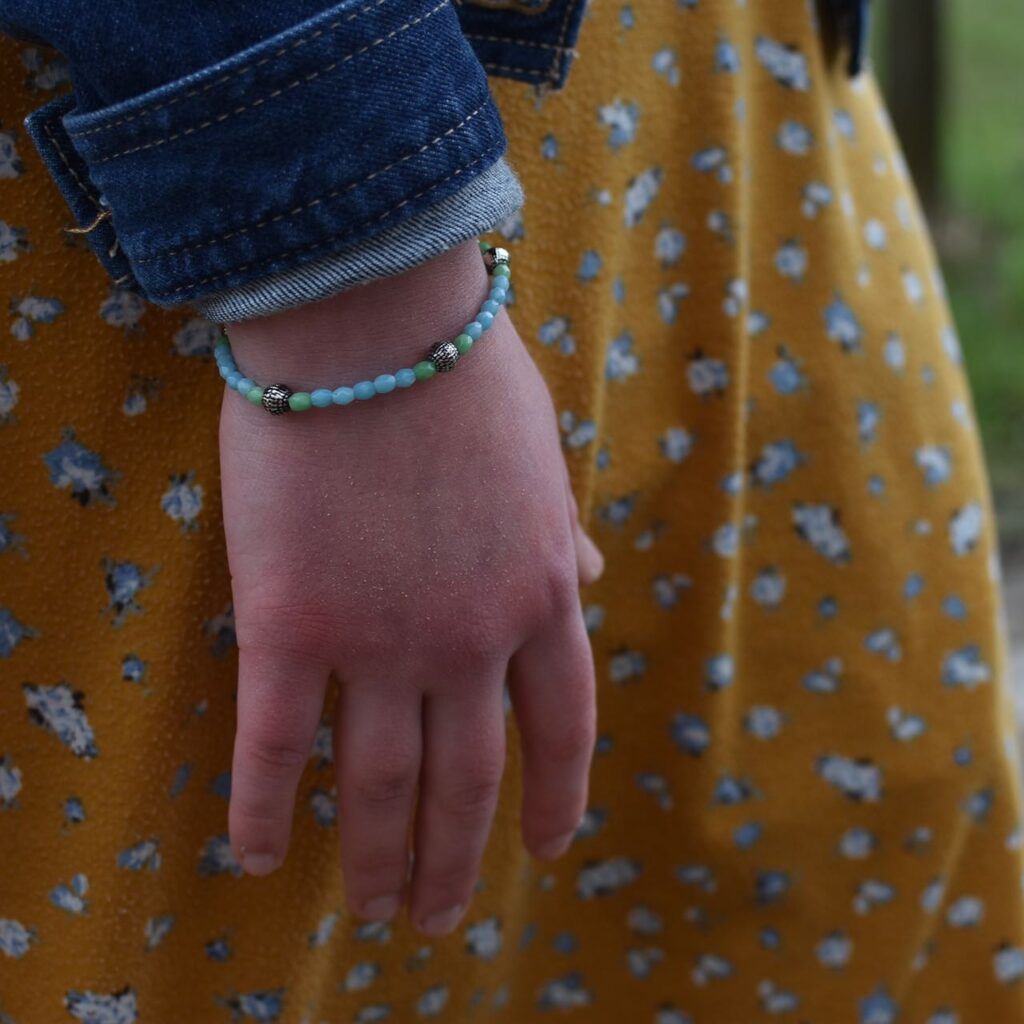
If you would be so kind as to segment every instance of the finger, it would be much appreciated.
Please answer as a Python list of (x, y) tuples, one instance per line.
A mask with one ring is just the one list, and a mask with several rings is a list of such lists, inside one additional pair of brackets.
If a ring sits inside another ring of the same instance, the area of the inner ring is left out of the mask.
[(509, 690), (519, 729), (523, 768), (522, 832), (525, 845), (537, 858), (552, 859), (565, 852), (585, 811), (590, 767), (596, 736), (596, 712), (593, 656), (578, 601), (574, 607), (529, 639), (510, 659)]
[(310, 755), (323, 707), (330, 668), (325, 663), (281, 650), (245, 647), (240, 650), (236, 732), (234, 748), (229, 813), (229, 828), (232, 851), (245, 871), (254, 875), (265, 875), (282, 863), (288, 846), (297, 786)]
[(415, 852), (410, 910), (412, 920), (421, 931), (434, 937), (452, 931), (469, 904), (495, 811), (505, 759), (505, 725), (502, 699), (505, 668), (504, 662), (484, 676), (468, 680), (456, 695), (431, 695), (425, 702), (424, 726), (425, 748), (415, 834)]
[(409, 828), (420, 766), (421, 750), (421, 698), (418, 691), (394, 686), (344, 684), (340, 687), (334, 737), (338, 800), (338, 822), (348, 902), (356, 913), (374, 920), (388, 920), (399, 910), (408, 873)]
[(579, 512), (567, 466), (563, 458), (563, 478), (574, 542), (579, 583), (585, 585), (595, 582), (604, 571), (604, 559), (596, 545), (584, 530), (579, 520)]

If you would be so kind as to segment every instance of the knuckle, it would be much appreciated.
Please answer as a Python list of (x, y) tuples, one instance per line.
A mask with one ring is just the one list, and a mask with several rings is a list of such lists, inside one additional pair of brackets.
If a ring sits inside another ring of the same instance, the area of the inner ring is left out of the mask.
[(357, 803), (375, 807), (387, 807), (406, 802), (411, 798), (416, 784), (416, 773), (410, 766), (379, 766), (356, 777), (352, 784), (352, 795)]
[(561, 730), (548, 732), (528, 743), (538, 755), (558, 766), (566, 766), (590, 759), (596, 742), (596, 720), (593, 713), (589, 712), (573, 720), (566, 722)]
[(489, 812), (497, 801), (500, 787), (500, 773), (488, 769), (483, 775), (478, 772), (473, 776), (446, 787), (438, 793), (438, 802), (447, 815), (463, 818), (478, 818), (482, 813)]
[(240, 754), (242, 761), (250, 766), (255, 767), (263, 774), (277, 775), (298, 773), (304, 767), (310, 751), (302, 749), (294, 740), (281, 736), (265, 735), (252, 737), (242, 743)]
[(563, 620), (572, 614), (578, 612), (579, 604), (578, 573), (575, 563), (575, 554), (572, 552), (572, 560), (566, 557), (558, 560), (548, 573), (544, 582), (544, 604), (547, 620)]

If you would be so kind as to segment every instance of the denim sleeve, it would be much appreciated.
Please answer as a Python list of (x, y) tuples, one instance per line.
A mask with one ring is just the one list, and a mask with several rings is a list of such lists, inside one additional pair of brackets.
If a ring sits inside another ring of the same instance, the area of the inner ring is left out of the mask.
[(0, 28), (54, 46), (68, 57), (74, 91), (29, 115), (26, 125), (93, 249), (118, 285), (138, 288), (150, 301), (167, 307), (190, 302), (215, 320), (242, 319), (317, 298), (412, 266), (440, 250), (489, 230), (522, 204), (522, 189), (505, 156), (508, 141), (484, 71), (463, 33), (450, 0), (350, 0), (325, 7), (323, 0), (187, 2), (168, 0), (0, 0)]

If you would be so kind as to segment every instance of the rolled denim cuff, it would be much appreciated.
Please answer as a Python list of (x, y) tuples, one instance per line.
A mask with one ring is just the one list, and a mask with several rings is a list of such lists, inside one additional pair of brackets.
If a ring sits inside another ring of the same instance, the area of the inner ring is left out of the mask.
[(508, 142), (484, 72), (449, 0), (342, 0), (308, 19), (239, 52), (141, 94), (95, 109), (80, 108), (77, 94), (60, 97), (31, 114), (25, 124), (96, 254), (117, 284), (139, 289), (152, 303), (173, 308), (369, 244), (460, 191), (504, 155)]
[(504, 157), (475, 177), (458, 192), (396, 226), (330, 256), (235, 287), (219, 291), (193, 303), (201, 315), (214, 322), (227, 323), (260, 317), (324, 298), (353, 287), (407, 270), (450, 248), (493, 229), (521, 208), (525, 199), (520, 179)]

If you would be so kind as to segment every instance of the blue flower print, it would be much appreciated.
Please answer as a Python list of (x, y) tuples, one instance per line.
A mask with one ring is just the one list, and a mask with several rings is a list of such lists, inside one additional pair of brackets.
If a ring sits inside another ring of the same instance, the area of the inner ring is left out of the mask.
[(0, 950), (5, 956), (15, 959), (25, 956), (36, 937), (36, 933), (16, 920), (5, 918), (0, 918)]
[(232, 1010), (232, 1020), (238, 1024), (244, 1021), (250, 1021), (256, 1024), (266, 1024), (277, 1021), (283, 1009), (285, 992), (283, 988), (271, 991), (240, 994), (220, 1001), (222, 1005)]
[(4, 130), (0, 122), (0, 179), (8, 179), (20, 177), (24, 172), (24, 165), (18, 154), (16, 144), (16, 133), (12, 130)]
[(824, 311), (827, 337), (839, 344), (842, 350), (847, 353), (857, 351), (861, 346), (863, 338), (863, 328), (852, 310), (838, 293), (832, 302)]
[(121, 674), (121, 679), (124, 681), (138, 684), (143, 682), (146, 674), (146, 663), (142, 658), (135, 654), (128, 654), (122, 659)]
[(945, 654), (942, 661), (941, 676), (943, 684), (947, 686), (971, 690), (984, 683), (989, 682), (992, 677), (991, 667), (983, 659), (978, 645), (970, 644)]
[(22, 687), (31, 720), (61, 741), (77, 757), (87, 760), (97, 757), (98, 752), (93, 731), (84, 711), (84, 693), (73, 690), (65, 681), (53, 686), (24, 683)]
[(810, 80), (807, 59), (796, 47), (787, 45), (764, 36), (758, 36), (755, 42), (755, 54), (760, 64), (781, 84), (795, 91), (806, 92), (810, 86)]
[(882, 798), (883, 786), (883, 778), (881, 768), (872, 761), (862, 758), (855, 759), (833, 754), (825, 754), (817, 759), (816, 769), (820, 777), (852, 800), (863, 802), (877, 802)]
[(796, 503), (792, 505), (792, 516), (794, 527), (799, 536), (825, 558), (837, 565), (843, 565), (849, 562), (851, 556), (850, 543), (839, 522), (839, 511), (828, 504)]
[(42, 50), (34, 46), (24, 48), (21, 52), (21, 61), (29, 72), (29, 89), (34, 92), (54, 90), (70, 81), (69, 65), (66, 58), (48, 49)]
[(109, 995), (90, 992), (69, 991), (65, 996), (64, 1004), (69, 1013), (82, 1024), (134, 1024), (138, 1019), (138, 1011), (136, 993), (130, 988), (126, 988)]
[(209, 877), (224, 874), (231, 874), (237, 877), (242, 875), (241, 868), (231, 851), (227, 834), (208, 838), (200, 854), (200, 860), (198, 870), (201, 877)]
[(18, 404), (20, 396), (20, 387), (17, 382), (10, 377), (7, 365), (0, 364), (0, 424), (9, 425), (15, 422), (14, 410)]
[(11, 225), (0, 219), (0, 263), (8, 263), (13, 262), (21, 255), (32, 250), (27, 238), (28, 230)]
[(790, 155), (799, 156), (807, 155), (814, 146), (814, 137), (812, 132), (806, 125), (794, 120), (787, 120), (782, 123), (776, 135), (776, 143), (781, 151)]
[(156, 948), (170, 932), (175, 922), (175, 915), (163, 915), (165, 916), (154, 917), (147, 920), (144, 927), (145, 949), (150, 951)]
[(623, 381), (637, 374), (639, 370), (639, 358), (633, 350), (634, 341), (632, 335), (627, 330), (614, 339), (609, 344), (606, 358), (605, 375), (608, 381)]
[(224, 656), (228, 651), (237, 646), (233, 606), (230, 602), (223, 612), (204, 622), (203, 627), (204, 635), (211, 640), (210, 647), (214, 656), (219, 658)]
[(722, 396), (729, 387), (729, 373), (727, 365), (720, 359), (707, 356), (699, 349), (688, 355), (687, 380), (691, 391), (703, 398), (709, 395)]
[(77, 915), (85, 912), (88, 907), (88, 902), (85, 898), (89, 885), (87, 877), (83, 874), (76, 874), (69, 885), (59, 884), (49, 894), (50, 901), (53, 905), (71, 914)]
[(203, 318), (196, 317), (189, 320), (178, 330), (173, 334), (172, 341), (174, 351), (181, 356), (197, 358), (212, 358), (213, 348), (223, 333), (219, 326)]
[(9, 810), (18, 806), (17, 797), (22, 788), (22, 770), (16, 766), (11, 755), (5, 754), (0, 757), (0, 810)]
[(9, 304), (9, 311), (13, 318), (10, 330), (16, 340), (24, 342), (34, 336), (37, 323), (48, 324), (54, 322), (58, 316), (64, 312), (64, 307), (59, 299), (30, 296), (12, 297)]
[(141, 871), (145, 869), (155, 871), (159, 869), (162, 861), (159, 840), (155, 838), (149, 838), (141, 841), (117, 855), (117, 865), (123, 869), (133, 871)]
[(976, 548), (981, 536), (984, 525), (984, 514), (981, 503), (972, 501), (957, 510), (951, 515), (948, 529), (950, 544), (955, 554), (960, 555), (968, 554)]
[(555, 1009), (560, 1010), (583, 1007), (591, 1004), (593, 997), (580, 974), (575, 972), (547, 982), (541, 989), (537, 1001), (538, 1007), (543, 1010)]
[(101, 563), (105, 576), (105, 586), (108, 597), (108, 604), (102, 609), (102, 613), (113, 612), (112, 625), (121, 626), (129, 614), (141, 614), (143, 610), (136, 600), (138, 593), (150, 585), (156, 569), (144, 572), (140, 566), (130, 562), (118, 562), (105, 558)]
[(634, 141), (636, 134), (639, 109), (636, 103), (626, 103), (619, 99), (598, 108), (598, 117), (601, 123), (610, 130), (607, 141), (608, 147), (614, 151)]
[(671, 87), (679, 87), (681, 80), (680, 60), (678, 52), (675, 48), (667, 46), (661, 48), (653, 53), (651, 59), (651, 66), (654, 73), (664, 78)]
[(663, 180), (664, 173), (660, 167), (652, 167), (629, 180), (624, 197), (624, 226), (631, 229), (638, 225), (658, 194)]
[(752, 483), (759, 488), (768, 489), (788, 479), (795, 470), (807, 461), (806, 456), (800, 452), (793, 440), (787, 438), (766, 444), (759, 455), (750, 466), (749, 470)]
[(7, 658), (11, 656), (16, 648), (24, 639), (36, 637), (39, 633), (31, 627), (19, 621), (9, 609), (0, 608), (0, 658)]
[(146, 309), (146, 304), (140, 295), (132, 290), (113, 287), (100, 307), (100, 316), (110, 326), (123, 328), (126, 334), (138, 333), (140, 329), (138, 325)]
[(116, 477), (104, 463), (101, 456), (78, 442), (73, 429), (68, 428), (63, 431), (60, 445), (44, 454), (43, 459), (49, 470), (51, 483), (61, 489), (69, 489), (73, 498), (84, 507), (99, 501), (112, 506), (115, 502), (110, 493), (110, 486)]
[(203, 505), (203, 486), (193, 483), (194, 471), (188, 471), (187, 473), (171, 475), (170, 484), (161, 499), (161, 508), (172, 520), (179, 523), (183, 532), (194, 531), (198, 526), (198, 517)]

